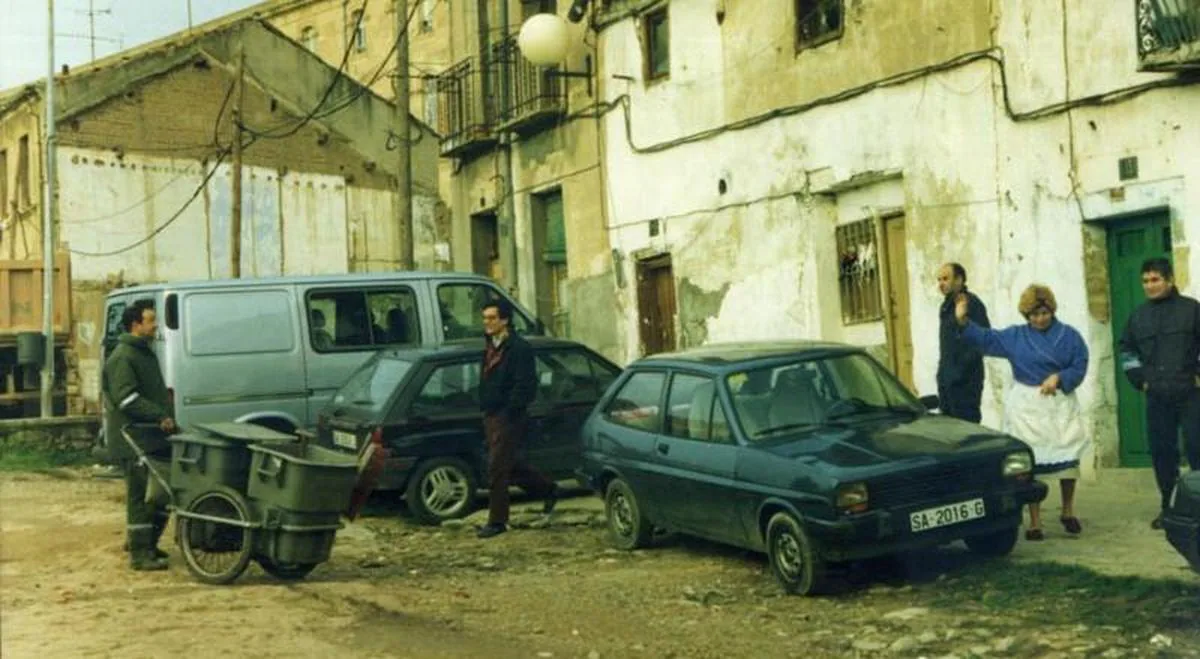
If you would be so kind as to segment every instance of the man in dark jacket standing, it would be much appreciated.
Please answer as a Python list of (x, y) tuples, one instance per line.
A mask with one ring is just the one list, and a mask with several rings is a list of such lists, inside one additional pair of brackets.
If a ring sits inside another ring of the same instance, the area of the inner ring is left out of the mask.
[(940, 351), (937, 375), (938, 393), (943, 414), (978, 424), (981, 419), (981, 401), (985, 375), (982, 353), (963, 340), (955, 316), (955, 305), (959, 293), (964, 293), (968, 299), (968, 318), (983, 329), (990, 327), (986, 307), (978, 297), (966, 289), (966, 269), (959, 263), (947, 263), (939, 269), (937, 277), (939, 291), (945, 296), (939, 312), (940, 326)]
[[(1146, 393), (1147, 431), (1150, 451), (1161, 498), (1161, 510), (1166, 511), (1179, 474), (1179, 428), (1183, 429), (1185, 453), (1192, 470), (1200, 470), (1200, 330), (1200, 302), (1177, 292), (1173, 279), (1173, 268), (1167, 258), (1145, 260), (1142, 267), (1142, 284), (1147, 300), (1132, 313), (1120, 341), (1121, 367), (1135, 388)], [(1162, 513), (1150, 523), (1153, 529), (1162, 529)]]
[(528, 406), (534, 401), (537, 386), (535, 358), (531, 345), (511, 329), (512, 307), (502, 299), (487, 304), (482, 311), (486, 340), (479, 393), (489, 460), (488, 475), (490, 494), (488, 523), (477, 532), (479, 538), (491, 538), (506, 531), (509, 514), (509, 484), (516, 484), (532, 496), (545, 498), (543, 511), (549, 515), (558, 500), (556, 484), (520, 459), (518, 455), (518, 448), (526, 433), (528, 422)]
[(157, 327), (153, 301), (139, 299), (124, 310), (122, 318), (123, 333), (104, 366), (103, 381), (105, 416), (105, 435), (108, 439), (110, 453), (124, 471), (126, 483), (127, 541), (133, 570), (162, 570), (167, 568), (166, 554), (156, 548), (170, 514), (166, 510), (145, 501), (149, 475), (146, 467), (139, 463), (138, 456), (122, 434), (122, 428), (129, 423), (156, 425), (158, 430), (130, 430), (130, 435), (146, 455), (169, 456), (170, 448), (164, 436), (176, 430), (168, 392), (152, 345)]

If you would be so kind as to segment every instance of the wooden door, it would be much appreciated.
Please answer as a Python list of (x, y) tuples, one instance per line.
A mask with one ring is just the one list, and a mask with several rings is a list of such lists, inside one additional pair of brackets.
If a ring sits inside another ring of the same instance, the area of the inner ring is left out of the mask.
[[(1146, 259), (1156, 257), (1171, 258), (1171, 239), (1168, 215), (1164, 212), (1151, 214), (1110, 226), (1107, 234), (1114, 353), (1119, 355), (1119, 342), (1131, 313), (1146, 299), (1141, 284), (1141, 264)], [(1144, 395), (1133, 388), (1121, 368), (1120, 359), (1115, 359), (1118, 405), (1119, 448), (1120, 464), (1127, 467), (1145, 467), (1151, 464), (1146, 430), (1145, 402)]]
[(669, 255), (641, 262), (638, 267), (638, 285), (640, 336), (644, 356), (674, 350), (676, 346), (675, 330), (676, 312), (675, 289), (671, 259)]
[(885, 219), (883, 228), (886, 242), (886, 253), (889, 285), (887, 293), (888, 305), (887, 310), (891, 333), (891, 353), (893, 373), (911, 390), (915, 391), (913, 375), (913, 343), (909, 291), (909, 283), (907, 259), (905, 217), (901, 215)]

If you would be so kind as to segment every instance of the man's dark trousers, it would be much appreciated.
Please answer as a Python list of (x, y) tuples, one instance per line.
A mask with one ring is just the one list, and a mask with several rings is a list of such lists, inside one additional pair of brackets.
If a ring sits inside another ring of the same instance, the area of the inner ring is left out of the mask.
[(511, 483), (519, 486), (531, 496), (545, 498), (554, 493), (555, 483), (521, 460), (518, 454), (519, 445), (525, 436), (528, 425), (528, 413), (515, 414), (502, 412), (495, 414), (485, 414), (483, 419), (489, 459), (488, 478), (490, 491), (489, 502), (489, 524), (508, 524), (510, 499), (508, 489)]
[(127, 538), (128, 546), (133, 552), (154, 550), (169, 520), (169, 512), (165, 509), (145, 501), (150, 475), (147, 468), (139, 463), (137, 459), (120, 460), (125, 476), (126, 492)]
[(1179, 430), (1182, 425), (1184, 441), (1184, 450), (1192, 471), (1200, 470), (1200, 390), (1194, 389), (1182, 399), (1174, 399), (1155, 396), (1152, 388), (1146, 398), (1148, 440), (1156, 479), (1162, 499), (1162, 508), (1164, 512), (1169, 506), (1170, 498), (1178, 478), (1180, 465)]

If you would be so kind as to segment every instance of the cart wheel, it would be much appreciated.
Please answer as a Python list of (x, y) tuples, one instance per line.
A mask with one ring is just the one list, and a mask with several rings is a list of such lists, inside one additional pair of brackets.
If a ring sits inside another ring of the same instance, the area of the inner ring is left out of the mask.
[(305, 578), (318, 564), (314, 563), (278, 564), (267, 558), (259, 557), (257, 560), (260, 565), (267, 573), (276, 578), (283, 580), (297, 580)]
[[(221, 585), (231, 583), (243, 573), (249, 563), (253, 546), (253, 529), (235, 524), (195, 519), (180, 515), (178, 521), (181, 548), (189, 570), (196, 579), (206, 584)], [(249, 507), (243, 495), (229, 488), (218, 486), (195, 497), (186, 507), (186, 512), (235, 522), (250, 523)]]

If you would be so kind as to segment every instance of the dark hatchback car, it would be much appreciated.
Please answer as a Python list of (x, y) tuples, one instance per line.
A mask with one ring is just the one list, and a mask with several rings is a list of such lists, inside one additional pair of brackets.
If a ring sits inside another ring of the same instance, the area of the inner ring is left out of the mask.
[[(319, 444), (360, 452), (366, 441), (387, 449), (386, 465), (375, 490), (403, 490), (410, 511), (421, 521), (434, 524), (471, 513), (476, 492), (485, 481), (487, 462), (478, 399), (483, 339), (450, 342), (436, 347), (385, 350), (373, 356), (348, 379), (319, 415), (316, 436)], [(575, 342), (527, 336), (535, 352), (538, 383), (537, 400), (531, 405), (529, 431), (523, 447), (531, 463), (554, 479), (576, 478), (581, 461), (580, 430), (589, 412), (619, 374), (621, 369), (591, 350)]]
[(643, 359), (626, 368), (584, 425), (584, 477), (605, 499), (610, 537), (616, 546), (628, 549), (646, 545), (656, 529), (681, 532), (768, 554), (772, 571), (788, 593), (818, 593), (826, 583), (828, 564), (935, 546), (961, 539), (975, 552), (992, 556), (1008, 554), (1016, 544), (1023, 504), (1044, 499), (1047, 486), (1031, 479), (1032, 455), (1027, 444), (981, 426), (930, 413), (891, 374), (859, 347), (818, 343), (752, 343), (709, 347)]
[(1200, 471), (1193, 470), (1180, 478), (1173, 494), (1170, 508), (1163, 517), (1163, 526), (1168, 540), (1177, 551), (1187, 559), (1193, 570), (1200, 574)]

